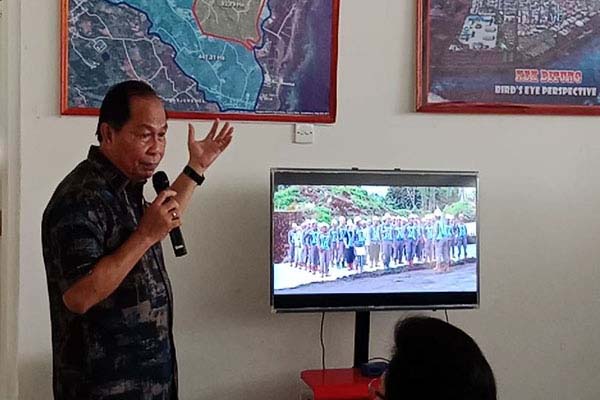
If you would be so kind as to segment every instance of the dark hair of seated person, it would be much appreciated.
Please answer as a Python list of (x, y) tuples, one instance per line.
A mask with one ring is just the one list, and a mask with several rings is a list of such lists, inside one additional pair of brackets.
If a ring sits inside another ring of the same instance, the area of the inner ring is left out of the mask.
[(490, 366), (479, 347), (470, 336), (460, 329), (439, 319), (419, 316), (405, 319), (398, 322), (395, 329), (395, 349), (386, 374), (384, 386), (386, 400), (497, 400), (495, 379)]

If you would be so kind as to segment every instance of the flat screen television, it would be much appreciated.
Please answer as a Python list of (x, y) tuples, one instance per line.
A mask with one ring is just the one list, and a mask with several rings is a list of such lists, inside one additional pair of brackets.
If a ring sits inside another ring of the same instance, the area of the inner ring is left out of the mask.
[(478, 172), (379, 170), (334, 169), (300, 169), (272, 168), (271, 173), (271, 250), (270, 285), (271, 307), (274, 312), (299, 311), (365, 311), (395, 309), (427, 309), (478, 308), (480, 295)]

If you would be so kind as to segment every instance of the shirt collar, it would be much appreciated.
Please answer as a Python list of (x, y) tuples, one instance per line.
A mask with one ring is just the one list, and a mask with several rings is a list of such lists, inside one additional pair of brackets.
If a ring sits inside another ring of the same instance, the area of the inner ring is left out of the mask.
[(100, 151), (100, 147), (91, 145), (89, 150), (87, 159), (117, 192), (124, 191), (128, 186), (137, 187), (143, 187), (146, 181), (138, 182), (135, 183), (130, 181), (124, 173), (116, 166)]

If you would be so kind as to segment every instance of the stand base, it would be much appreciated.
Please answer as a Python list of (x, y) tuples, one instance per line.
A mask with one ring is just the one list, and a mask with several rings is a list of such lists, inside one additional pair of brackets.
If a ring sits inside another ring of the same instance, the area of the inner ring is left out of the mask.
[(310, 388), (314, 395), (314, 400), (369, 400), (369, 385), (372, 381), (380, 379), (362, 376), (359, 369), (354, 368), (348, 369), (305, 370), (301, 372), (301, 378)]

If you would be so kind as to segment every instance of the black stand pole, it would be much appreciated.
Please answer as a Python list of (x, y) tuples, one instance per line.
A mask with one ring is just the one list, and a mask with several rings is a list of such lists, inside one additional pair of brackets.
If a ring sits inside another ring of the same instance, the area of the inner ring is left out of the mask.
[(354, 368), (359, 368), (362, 364), (367, 362), (369, 357), (369, 343), (370, 321), (370, 311), (357, 311), (355, 318), (355, 327), (354, 350)]

